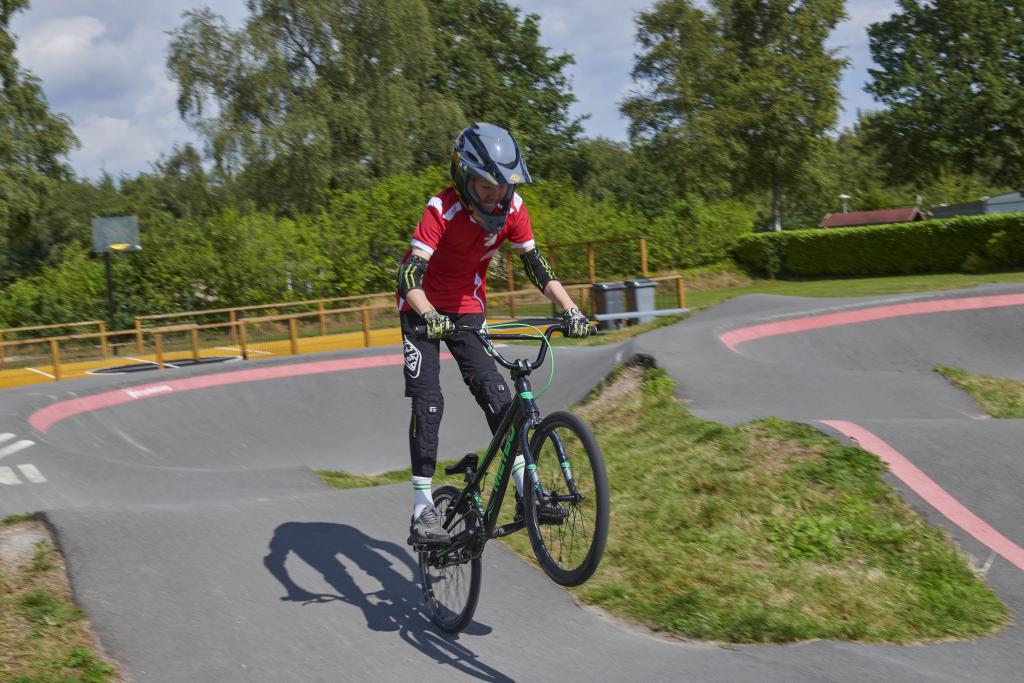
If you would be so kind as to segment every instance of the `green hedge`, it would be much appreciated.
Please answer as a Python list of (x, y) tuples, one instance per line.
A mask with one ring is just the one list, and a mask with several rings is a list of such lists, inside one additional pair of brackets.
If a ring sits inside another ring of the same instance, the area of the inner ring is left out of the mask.
[(775, 277), (871, 276), (965, 271), (974, 272), (1024, 266), (1024, 212), (978, 216), (966, 216), (889, 225), (831, 229), (815, 229), (741, 235), (732, 253), (734, 260), (750, 273)]

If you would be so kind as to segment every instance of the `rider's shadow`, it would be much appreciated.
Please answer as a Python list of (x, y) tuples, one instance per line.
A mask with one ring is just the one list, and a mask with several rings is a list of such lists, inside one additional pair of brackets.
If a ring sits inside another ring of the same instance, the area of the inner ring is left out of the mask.
[[(264, 564), (270, 573), (280, 582), (288, 593), (280, 599), (308, 604), (341, 601), (361, 608), (369, 628), (378, 631), (399, 631), (402, 638), (425, 654), (482, 680), (507, 681), (511, 679), (482, 663), (472, 651), (457, 642), (457, 637), (438, 629), (422, 610), (423, 595), (418, 585), (407, 576), (418, 576), (418, 568), (406, 548), (393, 543), (373, 538), (349, 525), (320, 522), (286, 522), (275, 529)], [(309, 591), (296, 583), (284, 565), (290, 551), (319, 573), (336, 594)], [(344, 561), (353, 564), (381, 584), (382, 590), (367, 595), (356, 583)], [(483, 635), (491, 632), (491, 628), (474, 621), (462, 633), (469, 635)], [(377, 602), (369, 601), (372, 594)]]

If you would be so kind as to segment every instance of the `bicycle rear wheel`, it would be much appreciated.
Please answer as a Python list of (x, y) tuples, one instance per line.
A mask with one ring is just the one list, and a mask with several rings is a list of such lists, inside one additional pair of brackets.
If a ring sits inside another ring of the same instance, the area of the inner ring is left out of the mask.
[(530, 448), (536, 463), (536, 471), (544, 490), (544, 499), (538, 502), (537, 492), (529, 485), (524, 486), (524, 518), (535, 556), (550, 578), (561, 585), (574, 586), (585, 582), (596, 570), (603, 554), (609, 528), (609, 494), (607, 476), (600, 448), (590, 429), (579, 417), (567, 412), (557, 412), (546, 417), (536, 429), (530, 440)]
[[(482, 568), (479, 556), (467, 561), (457, 561), (455, 556), (437, 556), (444, 551), (430, 550), (419, 553), (419, 566), (426, 607), (432, 621), (443, 630), (453, 633), (459, 632), (471, 621), (477, 605), (480, 590)], [(459, 490), (452, 486), (444, 486), (433, 492), (434, 504), (443, 519), (460, 494)], [(477, 524), (476, 513), (467, 506), (465, 510), (459, 510), (447, 529), (452, 536)]]

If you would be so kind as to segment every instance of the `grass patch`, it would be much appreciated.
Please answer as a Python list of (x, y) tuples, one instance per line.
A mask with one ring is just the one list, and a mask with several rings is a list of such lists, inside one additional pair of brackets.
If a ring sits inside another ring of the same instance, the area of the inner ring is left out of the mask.
[(973, 373), (965, 370), (944, 366), (936, 366), (935, 371), (949, 379), (955, 386), (969, 393), (992, 418), (1013, 419), (1024, 419), (1024, 382)]
[[(341, 471), (329, 470), (315, 470), (316, 474), (326, 483), (337, 489), (346, 489), (372, 487), (402, 483), (410, 484), (412, 475), (410, 467), (403, 470), (390, 471), (379, 475), (356, 475)], [(438, 476), (443, 477), (443, 468), (456, 462), (455, 460), (437, 461), (435, 480)]]
[[(693, 417), (674, 396), (675, 382), (660, 369), (631, 366), (619, 370), (576, 410), (597, 432), (607, 461), (612, 495), (612, 528), (604, 561), (592, 580), (573, 591), (581, 600), (659, 630), (686, 637), (745, 643), (786, 642), (818, 638), (904, 643), (978, 637), (1008, 624), (1008, 612), (942, 530), (928, 526), (881, 479), (885, 466), (871, 453), (841, 444), (809, 427), (771, 418), (731, 427)], [(532, 562), (526, 534), (514, 534), (504, 542)]]
[(581, 340), (566, 339), (559, 337), (561, 342), (571, 345), (581, 344), (588, 345), (594, 345), (619, 342), (659, 328), (672, 325), (688, 317), (690, 314), (674, 314), (660, 316), (650, 321), (613, 330)]
[(33, 514), (12, 514), (0, 520), (0, 526), (10, 526), (24, 522), (27, 522), (33, 519)]
[(62, 557), (50, 540), (45, 527), (30, 515), (13, 515), (4, 519), (0, 531), (0, 680), (16, 683), (101, 683), (124, 680), (113, 666), (95, 654), (96, 642), (88, 627), (85, 613), (73, 603)]

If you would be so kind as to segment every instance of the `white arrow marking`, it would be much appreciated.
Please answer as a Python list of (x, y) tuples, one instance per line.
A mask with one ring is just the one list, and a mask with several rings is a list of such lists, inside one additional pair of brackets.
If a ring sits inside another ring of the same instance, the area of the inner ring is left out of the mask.
[(16, 436), (12, 433), (0, 433), (0, 443), (3, 443), (12, 439)]
[(21, 465), (17, 465), (17, 467), (25, 478), (31, 483), (46, 483), (47, 480), (33, 464), (23, 464)]
[(26, 448), (33, 446), (36, 442), (29, 440), (21, 440), (0, 449), (0, 459), (13, 454)]
[(18, 485), (22, 483), (13, 470), (9, 467), (0, 467), (0, 485)]

